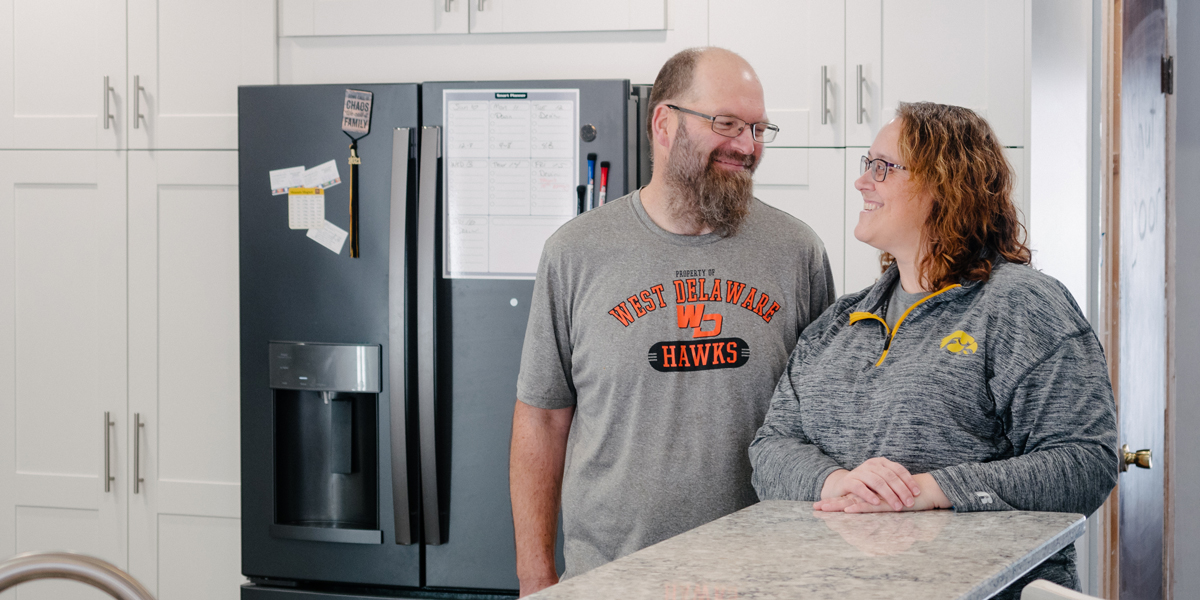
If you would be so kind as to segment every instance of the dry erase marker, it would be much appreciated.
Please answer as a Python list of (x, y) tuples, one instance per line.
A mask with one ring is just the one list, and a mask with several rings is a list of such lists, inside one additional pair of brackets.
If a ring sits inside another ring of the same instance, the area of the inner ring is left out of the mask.
[(578, 213), (585, 212), (588, 208), (586, 202), (587, 186), (581, 185), (577, 186), (578, 206)]
[(593, 199), (595, 172), (595, 165), (597, 156), (594, 152), (587, 155), (588, 165), (588, 179), (586, 191), (586, 196), (589, 208), (594, 207)]
[(609, 162), (601, 162), (601, 181), (599, 191), (599, 198), (598, 205), (603, 205), (606, 200), (606, 195), (607, 181), (610, 167)]

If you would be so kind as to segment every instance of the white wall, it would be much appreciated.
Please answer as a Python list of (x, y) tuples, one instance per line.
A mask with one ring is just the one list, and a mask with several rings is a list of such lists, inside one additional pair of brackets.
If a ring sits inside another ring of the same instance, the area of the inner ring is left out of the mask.
[[(1064, 283), (1084, 311), (1095, 304), (1089, 301), (1089, 251), (1089, 208), (1091, 95), (1093, 3), (1074, 0), (1039, 0), (1032, 3), (1031, 29), (1029, 186), (1028, 218), (1031, 247), (1034, 253), (1034, 266)], [(1076, 543), (1079, 574), (1085, 592), (1098, 594), (1098, 548), (1094, 517), (1089, 520), (1088, 533)]]
[(1088, 306), (1088, 243), (1089, 115), (1092, 33), (1092, 5), (1078, 0), (1039, 0), (1032, 5), (1029, 228), (1036, 268), (1064, 282), (1082, 308)]

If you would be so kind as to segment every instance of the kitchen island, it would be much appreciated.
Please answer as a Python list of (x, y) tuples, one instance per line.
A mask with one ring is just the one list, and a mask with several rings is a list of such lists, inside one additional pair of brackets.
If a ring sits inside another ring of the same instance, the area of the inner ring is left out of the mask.
[(810, 502), (765, 501), (637, 552), (529, 597), (534, 600), (623, 598), (663, 600), (804, 599), (882, 598), (899, 600), (982, 599), (990, 597), (1084, 534), (1085, 518), (1076, 514), (1012, 511), (961, 513), (946, 511), (868, 514), (814, 513)]

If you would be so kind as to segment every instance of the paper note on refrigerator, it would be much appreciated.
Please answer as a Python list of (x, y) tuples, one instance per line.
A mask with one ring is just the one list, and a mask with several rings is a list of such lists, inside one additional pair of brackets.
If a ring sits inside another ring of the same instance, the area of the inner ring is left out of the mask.
[(341, 183), (340, 177), (335, 160), (331, 160), (306, 170), (301, 174), (303, 187), (325, 189)]
[(303, 187), (289, 189), (288, 200), (288, 220), (290, 229), (309, 229), (322, 226), (325, 222), (324, 199), (324, 191), (320, 189)]
[(302, 175), (305, 171), (305, 166), (287, 168), (269, 171), (270, 183), (272, 191), (272, 195), (283, 195), (287, 194), (290, 188), (303, 186), (302, 179)]
[(319, 243), (336, 254), (340, 254), (348, 235), (347, 231), (326, 220), (321, 226), (308, 229), (307, 237)]
[(443, 135), (444, 177), (444, 276), (450, 278), (487, 278), (534, 279), (541, 250), (548, 236), (577, 213), (578, 162), (579, 89), (481, 90), (444, 90), (443, 99), (445, 126)]

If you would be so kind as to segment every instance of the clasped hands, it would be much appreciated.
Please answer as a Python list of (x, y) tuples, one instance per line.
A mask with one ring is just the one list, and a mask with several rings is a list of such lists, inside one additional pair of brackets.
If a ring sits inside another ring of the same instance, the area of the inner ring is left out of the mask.
[(839, 469), (828, 476), (823, 485), (820, 500), (812, 505), (815, 511), (852, 513), (918, 511), (952, 508), (951, 504), (931, 475), (927, 473), (912, 475), (904, 466), (882, 457), (876, 457), (866, 461), (852, 470)]

